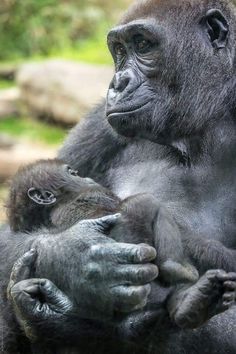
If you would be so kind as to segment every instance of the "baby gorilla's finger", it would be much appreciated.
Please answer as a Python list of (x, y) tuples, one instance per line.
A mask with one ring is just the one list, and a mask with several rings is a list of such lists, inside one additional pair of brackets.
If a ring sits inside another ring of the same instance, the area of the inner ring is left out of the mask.
[(155, 279), (158, 275), (158, 269), (156, 265), (152, 264), (144, 264), (142, 265), (122, 265), (117, 268), (116, 273), (114, 273), (115, 280), (121, 284), (134, 285), (143, 285), (149, 283)]
[(14, 263), (10, 277), (10, 281), (9, 282), (7, 292), (9, 297), (9, 295), (10, 289), (17, 283), (30, 277), (30, 272), (31, 274), (32, 267), (37, 257), (37, 253), (36, 250), (32, 249), (26, 253), (21, 257)]
[(146, 285), (144, 286), (122, 286), (114, 287), (112, 290), (112, 294), (115, 300), (115, 307), (117, 311), (126, 312), (131, 312), (136, 310), (141, 309), (146, 305), (151, 289), (151, 285)]
[(209, 270), (206, 272), (206, 276), (209, 281), (210, 279), (210, 281), (215, 283), (216, 279), (217, 280), (223, 281), (228, 280), (227, 273), (225, 271), (221, 270)]
[(126, 243), (118, 243), (114, 243), (98, 244), (91, 247), (91, 254), (95, 261), (104, 260), (109, 261), (107, 260), (114, 261), (115, 263), (126, 264), (131, 264), (148, 263), (156, 258), (156, 251), (153, 247), (143, 244), (139, 245), (135, 245)]

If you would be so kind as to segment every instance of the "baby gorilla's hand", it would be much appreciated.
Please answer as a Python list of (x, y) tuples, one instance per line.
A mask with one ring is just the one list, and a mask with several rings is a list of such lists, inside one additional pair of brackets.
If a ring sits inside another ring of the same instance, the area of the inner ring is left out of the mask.
[(37, 256), (35, 250), (31, 250), (24, 255), (14, 264), (8, 288), (8, 299), (12, 302), (18, 322), (24, 330), (28, 338), (32, 341), (37, 340), (38, 333), (40, 324), (48, 320), (53, 323), (62, 320), (63, 316), (68, 315), (72, 310), (72, 304), (68, 297), (64, 294), (50, 281), (46, 279), (27, 279), (30, 275), (32, 269)]

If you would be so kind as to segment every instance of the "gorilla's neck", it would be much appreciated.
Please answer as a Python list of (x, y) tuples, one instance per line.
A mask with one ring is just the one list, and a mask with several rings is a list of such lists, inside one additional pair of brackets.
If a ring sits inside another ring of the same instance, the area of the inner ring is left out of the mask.
[(171, 153), (175, 159), (179, 160), (179, 163), (187, 167), (189, 167), (197, 163), (206, 162), (206, 160), (217, 161), (222, 158), (227, 160), (232, 157), (232, 153), (234, 155), (236, 151), (236, 127), (234, 121), (230, 122), (227, 122), (222, 125), (222, 122), (217, 125), (209, 127), (204, 133), (193, 136), (185, 137), (175, 141), (170, 145)]

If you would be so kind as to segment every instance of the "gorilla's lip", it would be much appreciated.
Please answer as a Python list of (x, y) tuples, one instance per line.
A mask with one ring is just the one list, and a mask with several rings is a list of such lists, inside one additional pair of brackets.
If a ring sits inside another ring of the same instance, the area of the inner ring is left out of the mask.
[(123, 116), (139, 112), (141, 110), (149, 104), (151, 103), (151, 101), (147, 101), (147, 102), (130, 107), (130, 109), (126, 110), (125, 109), (119, 110), (114, 109), (116, 108), (110, 109), (112, 110), (107, 109), (106, 114), (108, 119), (112, 117), (121, 116)]

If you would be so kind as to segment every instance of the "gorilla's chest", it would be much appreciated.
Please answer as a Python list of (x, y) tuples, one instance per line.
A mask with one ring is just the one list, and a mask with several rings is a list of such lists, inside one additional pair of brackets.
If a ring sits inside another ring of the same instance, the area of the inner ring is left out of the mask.
[(223, 240), (225, 245), (232, 246), (236, 245), (235, 237), (236, 233), (236, 186), (234, 169), (220, 170), (214, 167), (199, 166), (188, 169), (181, 166), (175, 166), (171, 165), (165, 160), (158, 159), (152, 160), (134, 162), (129, 164), (128, 161), (116, 168), (111, 169), (108, 174), (109, 182), (114, 192), (119, 195), (122, 199), (134, 194), (143, 193), (148, 193), (154, 196), (174, 214), (177, 220), (187, 228), (193, 229), (200, 234), (205, 234), (216, 239)]

